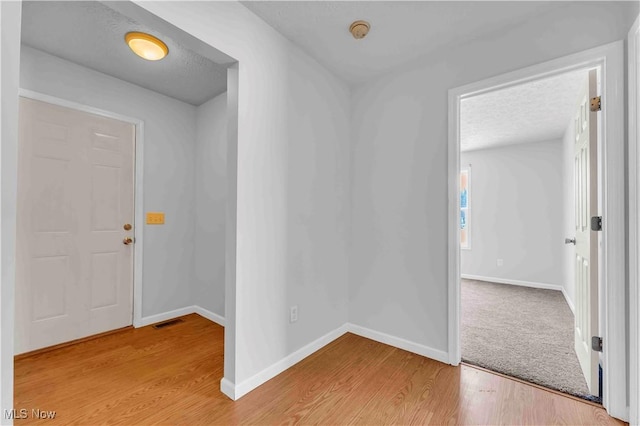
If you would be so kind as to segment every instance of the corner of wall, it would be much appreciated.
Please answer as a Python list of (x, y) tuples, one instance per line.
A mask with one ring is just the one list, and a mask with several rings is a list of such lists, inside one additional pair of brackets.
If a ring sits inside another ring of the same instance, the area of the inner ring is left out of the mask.
[(221, 391), (233, 400), (237, 400), (262, 384), (293, 366), (305, 358), (337, 339), (348, 331), (348, 325), (345, 324), (322, 336), (301, 348), (269, 366), (240, 383), (235, 384), (224, 377), (221, 382)]

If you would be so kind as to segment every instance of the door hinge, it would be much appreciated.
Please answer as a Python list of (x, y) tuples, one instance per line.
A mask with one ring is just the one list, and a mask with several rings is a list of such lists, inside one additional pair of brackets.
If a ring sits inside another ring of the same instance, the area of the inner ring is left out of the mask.
[(601, 111), (602, 107), (601, 106), (601, 97), (599, 96), (595, 97), (590, 99), (590, 110), (593, 112)]
[(594, 231), (601, 231), (602, 229), (602, 217), (600, 216), (593, 216), (591, 219), (591, 230)]
[(602, 338), (598, 336), (592, 336), (592, 350), (599, 352), (602, 352), (603, 349)]

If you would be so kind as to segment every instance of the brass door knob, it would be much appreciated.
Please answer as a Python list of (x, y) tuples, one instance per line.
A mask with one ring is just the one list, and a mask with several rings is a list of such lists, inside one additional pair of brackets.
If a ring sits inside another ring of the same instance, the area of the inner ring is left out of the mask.
[(125, 245), (129, 245), (133, 243), (133, 239), (131, 237), (128, 237), (124, 238), (123, 242)]

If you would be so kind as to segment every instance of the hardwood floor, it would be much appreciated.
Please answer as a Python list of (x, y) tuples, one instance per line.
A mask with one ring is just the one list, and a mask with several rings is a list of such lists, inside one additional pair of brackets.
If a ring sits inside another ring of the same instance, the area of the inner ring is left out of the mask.
[[(346, 334), (236, 402), (230, 400), (219, 391), (219, 384), (223, 374), (223, 327), (194, 314), (183, 317), (184, 322), (162, 329), (149, 327), (127, 330), (70, 346), (16, 360), (15, 367), (15, 409), (27, 409), (28, 418), (16, 420), (17, 426), (34, 423), (59, 424), (179, 424), (183, 425), (240, 424), (518, 424), (624, 424), (609, 417), (602, 408), (468, 366), (453, 367), (351, 334)], [(56, 412), (55, 419), (41, 420), (33, 418), (31, 409)]]

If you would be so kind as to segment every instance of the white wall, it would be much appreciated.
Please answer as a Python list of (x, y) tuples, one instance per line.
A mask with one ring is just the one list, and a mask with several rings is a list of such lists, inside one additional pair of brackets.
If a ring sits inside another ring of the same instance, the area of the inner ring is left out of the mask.
[(143, 120), (145, 125), (144, 156), (144, 211), (165, 211), (165, 226), (137, 224), (144, 227), (143, 301), (142, 312), (144, 317), (192, 305), (191, 286), (193, 275), (194, 205), (194, 175), (196, 124), (196, 107), (187, 104), (64, 60), (35, 49), (22, 45), (20, 83), (22, 88)]
[[(545, 16), (510, 28), (498, 28), (495, 32), (462, 45), (437, 52), (377, 80), (362, 85), (354, 91), (353, 104), (352, 254), (350, 267), (349, 308), (350, 322), (384, 332), (438, 350), (447, 351), (447, 263), (447, 225), (448, 221), (447, 204), (448, 89), (587, 49), (624, 38), (637, 12), (636, 3), (584, 3), (572, 3)], [(551, 22), (540, 32), (540, 21)]]
[[(471, 164), (470, 216), (471, 250), (461, 250), (461, 274), (557, 286), (563, 285), (563, 181), (562, 144), (560, 140), (520, 144), (496, 148), (465, 152), (460, 155), (461, 169)], [(497, 266), (497, 259), (503, 259), (503, 266)]]
[[(260, 382), (260, 372), (276, 364), (292, 353), (345, 323), (348, 275), (350, 126), (350, 92), (347, 86), (239, 3), (235, 2), (138, 2), (140, 6), (215, 47), (239, 61), (237, 168), (237, 240), (235, 271), (225, 271), (236, 274), (235, 300), (227, 300), (225, 316), (225, 341), (235, 345), (235, 354), (225, 352), (225, 379), (237, 385), (248, 383), (249, 388)], [(288, 321), (289, 305), (299, 306), (299, 321), (293, 324)], [(227, 340), (227, 330), (235, 329), (235, 341)], [(233, 298), (232, 292), (226, 291), (227, 298)], [(232, 302), (234, 313), (228, 308)]]
[(195, 153), (195, 213), (194, 264), (192, 299), (194, 304), (224, 317), (225, 287), (225, 246), (226, 202), (227, 120), (227, 97), (224, 93), (197, 107), (197, 125)]
[(21, 22), (21, 2), (0, 2), (0, 166), (1, 198), (0, 209), (0, 382), (0, 424), (12, 424), (11, 420), (5, 418), (4, 410), (13, 408), (13, 385), (14, 373), (13, 366), (14, 344), (12, 331), (14, 327), (15, 242), (16, 236), (17, 166), (18, 130), (18, 106), (17, 102), (19, 79), (20, 38)]

